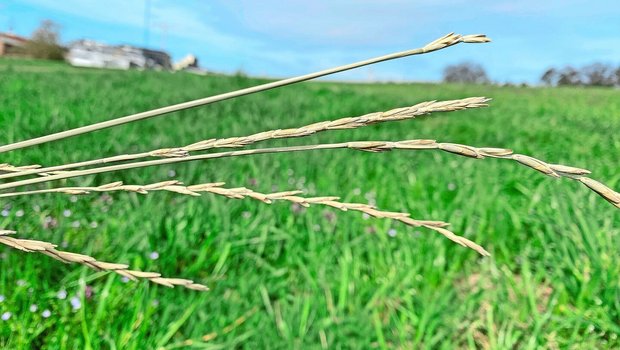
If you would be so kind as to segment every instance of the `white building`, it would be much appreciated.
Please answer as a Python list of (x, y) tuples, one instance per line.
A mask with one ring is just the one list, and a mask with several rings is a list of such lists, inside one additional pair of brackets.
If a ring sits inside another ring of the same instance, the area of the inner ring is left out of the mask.
[(112, 46), (89, 40), (81, 40), (73, 43), (69, 46), (69, 50), (66, 56), (66, 60), (73, 66), (85, 67), (106, 68), (122, 69), (126, 70), (132, 68), (157, 68), (170, 69), (170, 57), (164, 52), (152, 50), (142, 49), (126, 45), (120, 46)]

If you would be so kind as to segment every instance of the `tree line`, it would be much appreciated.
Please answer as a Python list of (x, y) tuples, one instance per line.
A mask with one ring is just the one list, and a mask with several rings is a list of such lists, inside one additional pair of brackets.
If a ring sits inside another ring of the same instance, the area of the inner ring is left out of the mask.
[(60, 26), (56, 23), (50, 20), (43, 20), (38, 28), (36, 28), (29, 39), (25, 43), (23, 46), (19, 46), (11, 47), (6, 53), (7, 55), (18, 56), (22, 56), (40, 59), (57, 60), (63, 60), (64, 58), (65, 49), (60, 45)]
[[(594, 63), (578, 68), (568, 66), (561, 68), (549, 68), (542, 74), (540, 80), (544, 85), (551, 86), (605, 86), (607, 87), (620, 86), (620, 66), (616, 67), (608, 64)], [(465, 62), (457, 64), (446, 66), (443, 71), (443, 81), (451, 83), (484, 84), (492, 83), (485, 70), (480, 64), (469, 62)]]
[(569, 66), (560, 69), (556, 68), (550, 68), (544, 72), (541, 78), (541, 82), (549, 86), (620, 86), (620, 67), (614, 67), (608, 64), (594, 63), (582, 67), (579, 69)]

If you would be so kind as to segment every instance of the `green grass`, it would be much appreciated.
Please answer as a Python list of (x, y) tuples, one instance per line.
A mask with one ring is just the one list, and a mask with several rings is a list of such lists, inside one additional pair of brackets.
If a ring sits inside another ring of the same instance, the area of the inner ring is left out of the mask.
[[(416, 218), (451, 221), (453, 230), (485, 246), (494, 256), (486, 259), (430, 231), (318, 207), (297, 212), (288, 204), (265, 205), (251, 200), (240, 201), (206, 195), (195, 199), (168, 193), (94, 195), (75, 198), (61, 195), (41, 195), (2, 201), (0, 227), (19, 230), (20, 236), (63, 244), (65, 250), (90, 254), (104, 261), (125, 262), (138, 269), (151, 270), (208, 284), (213, 289), (206, 293), (160, 287), (147, 282), (123, 283), (119, 276), (63, 264), (46, 257), (0, 248), (0, 313), (12, 312), (9, 321), (0, 321), (0, 346), (7, 348), (94, 349), (359, 348), (487, 348), (498, 349), (573, 348), (620, 348), (620, 211), (573, 180), (555, 180), (509, 161), (468, 159), (439, 152), (391, 152), (382, 154), (337, 150), (224, 159), (114, 173), (62, 182), (69, 185), (91, 185), (120, 180), (130, 183), (149, 183), (174, 177), (189, 184), (225, 180), (229, 186), (246, 186), (262, 191), (302, 188), (312, 195), (338, 195), (348, 201), (375, 201), (381, 209), (410, 211)], [(620, 94), (619, 90), (566, 88), (555, 89), (416, 84), (345, 84), (306, 83), (1, 155), (3, 163), (52, 165), (127, 152), (182, 145), (209, 138), (240, 135), (394, 108), (432, 99), (450, 99), (481, 95), (494, 98), (489, 109), (440, 114), (412, 121), (382, 124), (352, 131), (330, 131), (309, 138), (262, 143), (257, 147), (354, 140), (394, 140), (422, 138), (481, 146), (507, 147), (548, 161), (593, 169), (593, 178), (620, 189)], [(76, 69), (54, 64), (0, 60), (0, 140), (7, 143), (140, 111), (262, 83), (252, 78)], [(78, 296), (83, 307), (73, 312), (69, 299)], [(56, 226), (44, 228), (45, 217), (54, 218)], [(67, 290), (67, 299), (56, 298), (59, 290)], [(40, 315), (44, 309), (52, 311), (48, 319)], [(84, 295), (87, 287), (94, 292), (89, 299)], [(394, 238), (386, 233), (392, 228), (398, 232)], [(148, 258), (156, 250), (159, 259)]]

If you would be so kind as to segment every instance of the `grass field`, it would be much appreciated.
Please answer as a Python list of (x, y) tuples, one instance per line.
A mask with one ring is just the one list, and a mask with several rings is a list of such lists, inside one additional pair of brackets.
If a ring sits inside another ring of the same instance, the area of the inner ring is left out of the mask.
[[(0, 248), (0, 313), (11, 317), (0, 322), (0, 346), (8, 348), (95, 349), (198, 348), (202, 349), (255, 348), (287, 349), (410, 348), (570, 349), (619, 348), (620, 340), (620, 212), (577, 182), (550, 178), (509, 161), (468, 159), (436, 151), (372, 153), (338, 150), (221, 159), (115, 173), (64, 181), (67, 185), (95, 185), (119, 180), (141, 184), (176, 178), (188, 184), (221, 181), (266, 192), (299, 188), (311, 195), (338, 195), (348, 201), (372, 202), (385, 209), (411, 212), (415, 218), (450, 221), (452, 230), (479, 243), (492, 253), (486, 259), (434, 233), (385, 220), (365, 219), (358, 214), (313, 207), (302, 210), (285, 203), (264, 204), (205, 195), (196, 199), (167, 193), (93, 195), (78, 197), (48, 194), (2, 201), (0, 227), (19, 231), (20, 237), (57, 242), (64, 250), (90, 254), (102, 260), (128, 263), (135, 269), (154, 270), (171, 277), (185, 277), (211, 286), (207, 293), (161, 287), (145, 282), (124, 282), (119, 276), (63, 264), (47, 257)], [(377, 125), (352, 131), (331, 131), (307, 138), (263, 143), (255, 147), (360, 140), (395, 140), (428, 138), (477, 146), (505, 147), (551, 162), (593, 169), (593, 178), (620, 189), (620, 90), (565, 88), (554, 89), (422, 84), (342, 84), (322, 82), (301, 84), (2, 155), (2, 163), (52, 165), (102, 156), (182, 145), (213, 137), (236, 136), (411, 105), (426, 100), (486, 96), (494, 98), (489, 109), (439, 114), (410, 121)], [(0, 60), (0, 141), (7, 143), (169, 104), (258, 84), (263, 81), (244, 77), (206, 76), (154, 72), (86, 70), (33, 61)]]

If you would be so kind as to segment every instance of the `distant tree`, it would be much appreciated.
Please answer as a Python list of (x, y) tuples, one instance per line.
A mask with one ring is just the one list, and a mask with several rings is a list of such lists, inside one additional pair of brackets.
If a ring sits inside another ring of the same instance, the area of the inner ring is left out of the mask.
[(556, 85), (559, 78), (559, 74), (557, 70), (553, 68), (549, 68), (551, 69), (546, 70), (544, 74), (542, 75), (541, 80), (545, 85), (550, 86), (554, 86)]
[(447, 66), (444, 70), (443, 75), (443, 81), (446, 82), (467, 83), (480, 84), (489, 83), (490, 81), (485, 71), (481, 65), (474, 63), (468, 62), (464, 62), (459, 64)]
[(51, 20), (44, 20), (36, 30), (34, 31), (30, 40), (25, 46), (25, 53), (35, 58), (58, 60), (63, 60), (64, 52), (63, 48), (59, 45), (60, 37), (60, 26)]
[(584, 67), (582, 70), (582, 73), (584, 77), (584, 83), (588, 85), (595, 86), (612, 86), (616, 83), (616, 79), (614, 69), (610, 66), (599, 63), (595, 63)]
[(558, 76), (557, 85), (564, 86), (579, 85), (583, 84), (579, 71), (570, 66), (567, 66), (560, 71)]
[(618, 86), (620, 86), (620, 67), (618, 67), (615, 71), (614, 75), (615, 79), (615, 84)]

